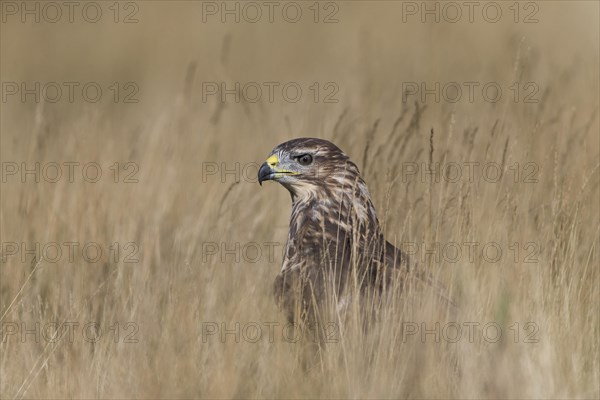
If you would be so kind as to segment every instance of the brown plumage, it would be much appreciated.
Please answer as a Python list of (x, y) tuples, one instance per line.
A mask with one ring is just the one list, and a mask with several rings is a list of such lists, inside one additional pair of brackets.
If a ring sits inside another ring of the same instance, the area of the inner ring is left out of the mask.
[(384, 239), (375, 210), (366, 184), (360, 175), (358, 168), (343, 151), (329, 141), (313, 138), (300, 138), (283, 143), (276, 147), (260, 169), (258, 178), (260, 183), (266, 180), (276, 180), (290, 192), (292, 199), (292, 207), (287, 244), (281, 271), (275, 280), (274, 289), (277, 302), (285, 311), (290, 321), (304, 320), (314, 322), (319, 320), (319, 314), (329, 312), (343, 312), (357, 293), (360, 297), (360, 304), (375, 306), (390, 287), (401, 288), (411, 276), (427, 281), (423, 274), (413, 273), (414, 269), (406, 255)]

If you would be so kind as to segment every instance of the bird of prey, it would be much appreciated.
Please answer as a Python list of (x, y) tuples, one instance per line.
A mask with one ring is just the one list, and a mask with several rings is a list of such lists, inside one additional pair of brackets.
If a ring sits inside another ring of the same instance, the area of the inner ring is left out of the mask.
[(258, 171), (258, 183), (270, 180), (277, 181), (291, 193), (292, 209), (282, 268), (274, 283), (274, 290), (277, 303), (285, 311), (290, 322), (301, 320), (318, 321), (319, 314), (329, 311), (338, 312), (345, 310), (357, 294), (361, 299), (361, 303), (373, 304), (392, 286), (398, 287), (405, 283), (413, 268), (407, 256), (384, 239), (372, 200), (365, 181), (361, 177), (358, 168), (343, 151), (329, 141), (316, 138), (298, 138), (283, 143), (274, 148)]

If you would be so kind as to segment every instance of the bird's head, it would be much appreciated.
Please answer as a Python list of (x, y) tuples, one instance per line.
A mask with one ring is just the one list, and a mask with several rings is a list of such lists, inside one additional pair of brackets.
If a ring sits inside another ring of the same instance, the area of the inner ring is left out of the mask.
[(258, 171), (258, 182), (262, 185), (263, 181), (271, 180), (279, 182), (291, 193), (293, 198), (318, 197), (318, 193), (324, 195), (323, 190), (333, 186), (329, 183), (334, 183), (338, 186), (348, 180), (352, 183), (353, 178), (359, 178), (358, 168), (351, 162), (346, 154), (332, 143), (326, 140), (314, 138), (300, 138), (285, 142), (275, 147)]

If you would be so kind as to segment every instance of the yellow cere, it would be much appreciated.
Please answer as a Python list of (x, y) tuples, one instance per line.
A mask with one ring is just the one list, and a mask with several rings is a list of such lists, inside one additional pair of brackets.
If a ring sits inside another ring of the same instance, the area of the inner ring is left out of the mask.
[(271, 155), (266, 161), (266, 162), (269, 166), (273, 168), (274, 167), (278, 164), (279, 161), (277, 156), (275, 155)]
[(278, 159), (277, 155), (271, 155), (266, 161), (266, 163), (270, 166), (273, 171), (277, 173), (276, 178), (280, 178), (285, 174), (298, 175), (299, 173), (295, 171), (291, 171), (283, 169), (276, 168), (279, 163), (279, 159)]

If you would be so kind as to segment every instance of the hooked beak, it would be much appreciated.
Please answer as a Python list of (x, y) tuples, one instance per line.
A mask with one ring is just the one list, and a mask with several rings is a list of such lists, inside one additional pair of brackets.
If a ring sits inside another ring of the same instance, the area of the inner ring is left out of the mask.
[(275, 155), (271, 155), (261, 166), (258, 173), (258, 181), (261, 186), (263, 181), (270, 180), (276, 180), (280, 178), (285, 175), (298, 175), (298, 172), (288, 170), (279, 168), (279, 158)]
[(262, 186), (262, 182), (266, 180), (270, 180), (274, 179), (275, 175), (275, 172), (267, 162), (266, 162), (261, 165), (261, 166), (258, 172), (258, 182), (260, 186)]
[(258, 181), (261, 186), (263, 181), (268, 180), (273, 180), (278, 172), (276, 168), (279, 163), (279, 158), (275, 155), (271, 155), (262, 165), (259, 170), (258, 175)]

